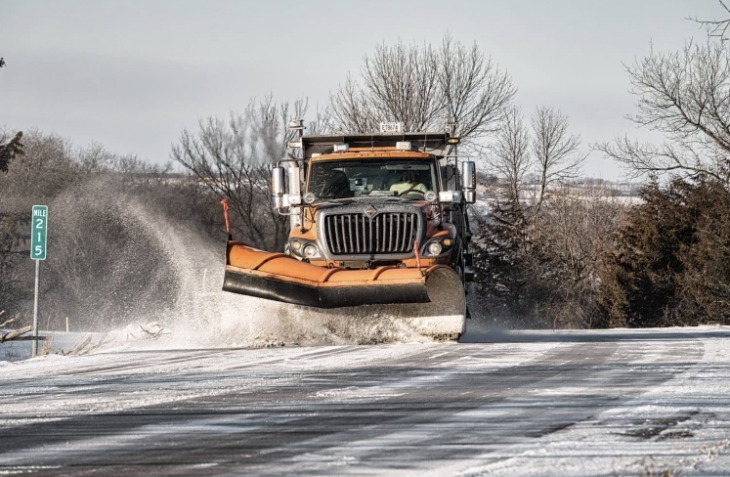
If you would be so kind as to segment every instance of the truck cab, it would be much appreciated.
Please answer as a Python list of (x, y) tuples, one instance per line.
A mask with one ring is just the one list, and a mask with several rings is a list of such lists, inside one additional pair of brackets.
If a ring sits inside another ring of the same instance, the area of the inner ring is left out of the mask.
[[(292, 213), (291, 230), (285, 252), (293, 257), (322, 267), (354, 269), (373, 268), (385, 265), (407, 268), (421, 268), (441, 264), (453, 268), (463, 281), (470, 278), (468, 218), (464, 211), (469, 198), (474, 196), (473, 163), (463, 162), (459, 171), (458, 157), (454, 153), (456, 141), (447, 134), (406, 133), (352, 136), (324, 136), (302, 137), (298, 145), (303, 149), (300, 161), (284, 161), (280, 170), (274, 170), (273, 184), (284, 184), (283, 176), (288, 169), (288, 193), (274, 194), (274, 205), (283, 213)], [(460, 180), (466, 172), (468, 181)]]

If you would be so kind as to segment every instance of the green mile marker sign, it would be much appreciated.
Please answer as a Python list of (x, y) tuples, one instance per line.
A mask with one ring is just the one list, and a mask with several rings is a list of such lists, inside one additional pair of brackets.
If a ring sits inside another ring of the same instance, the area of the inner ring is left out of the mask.
[(47, 205), (34, 205), (32, 209), (31, 249), (30, 254), (31, 259), (36, 260), (46, 260), (47, 236), (47, 231), (48, 209)]

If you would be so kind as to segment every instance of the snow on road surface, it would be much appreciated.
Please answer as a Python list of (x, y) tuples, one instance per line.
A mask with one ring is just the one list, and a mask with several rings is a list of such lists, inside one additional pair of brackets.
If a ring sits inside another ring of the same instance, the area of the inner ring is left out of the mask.
[(164, 341), (149, 341), (144, 348), (109, 349), (82, 357), (49, 356), (0, 364), (0, 475), (355, 475), (554, 476), (617, 475), (730, 475), (730, 327), (554, 332), (469, 333), (463, 343), (423, 343), (359, 346), (254, 348), (164, 349)]

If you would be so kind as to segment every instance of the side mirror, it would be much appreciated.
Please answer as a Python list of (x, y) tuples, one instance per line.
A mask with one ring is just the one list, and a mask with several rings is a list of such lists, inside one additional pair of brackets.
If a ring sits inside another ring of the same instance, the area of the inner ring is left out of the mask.
[(476, 187), (477, 183), (476, 176), (476, 166), (474, 161), (466, 161), (462, 163), (461, 172), (462, 185), (465, 201), (468, 203), (476, 203)]
[(284, 168), (280, 167), (274, 167), (272, 170), (271, 186), (272, 190), (272, 197), (273, 207), (277, 209), (282, 209), (284, 206), (285, 182), (284, 179)]

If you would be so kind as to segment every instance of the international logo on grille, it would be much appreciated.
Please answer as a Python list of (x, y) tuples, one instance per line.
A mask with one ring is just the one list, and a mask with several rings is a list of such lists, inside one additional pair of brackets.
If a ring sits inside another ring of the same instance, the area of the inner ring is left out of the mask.
[(364, 209), (364, 215), (370, 219), (371, 219), (376, 215), (377, 211), (372, 205), (370, 205)]

